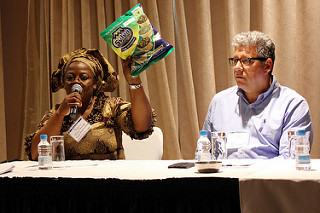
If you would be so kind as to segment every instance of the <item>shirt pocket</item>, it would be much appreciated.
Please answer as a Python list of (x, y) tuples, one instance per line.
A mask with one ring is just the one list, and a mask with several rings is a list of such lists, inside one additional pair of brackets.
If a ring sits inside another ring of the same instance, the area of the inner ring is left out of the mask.
[(280, 138), (280, 134), (282, 130), (282, 117), (277, 118), (271, 117), (273, 116), (269, 116), (261, 119), (260, 124), (259, 131), (261, 135), (269, 141), (277, 141), (277, 138)]

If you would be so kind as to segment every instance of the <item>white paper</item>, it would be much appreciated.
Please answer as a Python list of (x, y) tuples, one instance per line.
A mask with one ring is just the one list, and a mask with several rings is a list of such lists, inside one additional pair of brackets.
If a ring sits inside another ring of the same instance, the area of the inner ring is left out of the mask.
[(14, 166), (6, 163), (2, 163), (4, 164), (0, 164), (0, 175), (3, 174), (10, 172), (13, 170)]
[(232, 131), (234, 132), (229, 132), (227, 138), (227, 149), (237, 149), (239, 148), (248, 146), (250, 138), (250, 135), (248, 131)]
[(264, 161), (260, 159), (226, 159), (222, 161), (222, 166), (227, 167), (248, 167), (256, 163)]
[(91, 126), (86, 120), (81, 117), (76, 121), (75, 121), (73, 125), (72, 125), (68, 131), (69, 134), (78, 142), (84, 137), (91, 128)]

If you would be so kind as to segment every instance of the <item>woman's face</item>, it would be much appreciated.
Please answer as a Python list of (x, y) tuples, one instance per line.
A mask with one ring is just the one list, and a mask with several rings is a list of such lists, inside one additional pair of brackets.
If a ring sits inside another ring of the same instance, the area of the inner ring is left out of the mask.
[(64, 87), (67, 93), (68, 94), (72, 93), (72, 86), (75, 84), (80, 84), (82, 88), (83, 89), (81, 94), (82, 100), (83, 103), (87, 103), (91, 98), (93, 95), (93, 93), (96, 88), (94, 75), (89, 66), (86, 64), (82, 62), (72, 62), (68, 67), (64, 77), (65, 86)]

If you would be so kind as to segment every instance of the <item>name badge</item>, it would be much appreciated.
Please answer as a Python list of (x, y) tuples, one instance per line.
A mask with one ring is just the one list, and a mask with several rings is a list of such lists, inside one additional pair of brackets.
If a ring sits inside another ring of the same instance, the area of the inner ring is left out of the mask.
[(91, 128), (91, 125), (84, 119), (80, 116), (80, 118), (75, 121), (73, 125), (72, 125), (68, 131), (69, 135), (71, 136), (78, 142), (84, 137)]
[(237, 149), (239, 148), (248, 146), (250, 138), (250, 136), (249, 131), (231, 131), (233, 132), (229, 132), (227, 138), (227, 149)]

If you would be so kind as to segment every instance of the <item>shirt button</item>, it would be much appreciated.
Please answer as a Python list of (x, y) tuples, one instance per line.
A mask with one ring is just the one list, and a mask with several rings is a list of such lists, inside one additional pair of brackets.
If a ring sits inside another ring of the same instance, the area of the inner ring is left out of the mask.
[(243, 154), (243, 150), (238, 151), (241, 153), (239, 154)]
[(252, 105), (249, 106), (251, 110), (252, 106)]

